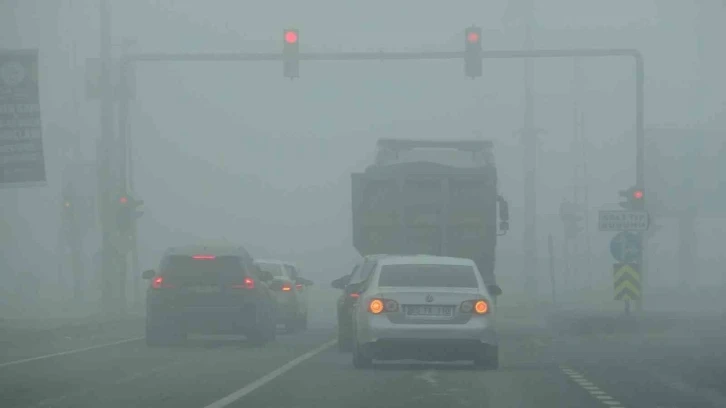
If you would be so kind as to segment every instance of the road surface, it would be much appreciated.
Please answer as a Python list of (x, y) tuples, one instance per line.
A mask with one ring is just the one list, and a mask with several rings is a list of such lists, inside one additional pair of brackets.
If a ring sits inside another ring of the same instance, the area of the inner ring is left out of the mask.
[(501, 369), (491, 372), (476, 371), (468, 364), (385, 363), (371, 370), (354, 370), (349, 354), (338, 352), (334, 344), (334, 328), (330, 319), (318, 321), (305, 333), (279, 336), (276, 342), (261, 349), (248, 346), (242, 338), (194, 337), (184, 346), (151, 350), (143, 343), (142, 321), (128, 321), (102, 333), (80, 332), (77, 336), (64, 332), (58, 336), (47, 334), (7, 333), (0, 349), (0, 407), (22, 407), (171, 407), (178, 408), (265, 407), (284, 408), (395, 407), (534, 407), (539, 408), (594, 407), (675, 408), (726, 407), (726, 368), (722, 333), (689, 330), (646, 330), (635, 333), (599, 330), (575, 324), (502, 324)]

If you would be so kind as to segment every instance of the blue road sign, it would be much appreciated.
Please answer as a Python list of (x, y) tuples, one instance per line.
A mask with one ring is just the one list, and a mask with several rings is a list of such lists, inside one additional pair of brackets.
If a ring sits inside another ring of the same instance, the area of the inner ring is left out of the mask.
[(638, 261), (642, 251), (641, 240), (638, 234), (627, 231), (622, 231), (614, 236), (610, 243), (610, 251), (613, 257), (618, 261), (624, 263), (632, 263)]

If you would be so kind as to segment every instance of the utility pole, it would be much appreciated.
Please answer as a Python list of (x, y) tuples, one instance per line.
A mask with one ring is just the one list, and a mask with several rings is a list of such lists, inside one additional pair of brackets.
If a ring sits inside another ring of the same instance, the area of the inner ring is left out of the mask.
[[(525, 104), (524, 125), (522, 132), (522, 142), (524, 149), (524, 196), (525, 200), (524, 207), (524, 238), (523, 242), (524, 252), (524, 271), (526, 292), (532, 296), (536, 296), (537, 290), (537, 237), (537, 215), (536, 210), (537, 206), (536, 181), (538, 132), (534, 125), (534, 93), (533, 89), (534, 83), (534, 62), (530, 57), (524, 60), (525, 90), (524, 100)], [(525, 49), (530, 52), (533, 48), (534, 4), (534, 0), (524, 0), (523, 8), (525, 25)]]
[(100, 149), (101, 157), (96, 158), (99, 168), (99, 211), (101, 220), (102, 242), (102, 293), (103, 308), (106, 312), (115, 313), (120, 310), (120, 300), (117, 292), (118, 286), (118, 253), (115, 247), (113, 236), (115, 232), (114, 215), (112, 211), (114, 207), (114, 191), (118, 190), (112, 165), (117, 163), (113, 155), (114, 139), (114, 115), (113, 62), (111, 52), (112, 45), (110, 0), (100, 0), (100, 59), (101, 64), (100, 87), (101, 93), (100, 110), (101, 130)]
[[(122, 191), (135, 193), (133, 189), (132, 175), (132, 160), (130, 152), (129, 121), (129, 110), (133, 84), (130, 83), (132, 72), (132, 65), (125, 62), (132, 41), (124, 40), (121, 44), (121, 54), (119, 68), (119, 84), (116, 95), (119, 111), (118, 126), (117, 151), (120, 159), (119, 184)], [(119, 277), (121, 284), (120, 290), (122, 291), (121, 299), (125, 303), (127, 298), (126, 293), (130, 284), (132, 304), (136, 304), (139, 299), (140, 276), (138, 272), (137, 229), (135, 220), (130, 229), (130, 247), (122, 249), (120, 253)], [(132, 278), (130, 283), (128, 278), (129, 268), (129, 255), (131, 259)]]
[[(575, 237), (572, 243), (573, 259), (573, 270), (577, 273), (582, 272), (586, 274), (586, 288), (592, 288), (592, 270), (590, 266), (591, 252), (589, 230), (589, 187), (584, 122), (584, 115), (582, 107), (582, 98), (584, 81), (581, 62), (580, 58), (574, 58), (573, 63), (573, 133), (572, 150), (574, 154), (573, 197), (573, 203), (582, 214), (584, 222), (585, 246), (586, 256), (584, 257), (579, 245), (581, 241), (580, 237)], [(582, 267), (587, 268), (585, 272)]]

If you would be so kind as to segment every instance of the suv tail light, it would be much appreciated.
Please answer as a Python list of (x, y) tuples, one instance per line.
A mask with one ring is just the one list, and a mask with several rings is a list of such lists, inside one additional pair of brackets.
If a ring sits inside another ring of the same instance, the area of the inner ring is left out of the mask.
[(298, 290), (302, 290), (303, 288), (303, 284), (298, 284), (300, 283), (296, 284), (296, 289)]
[(462, 313), (471, 313), (479, 315), (484, 315), (488, 313), (490, 309), (488, 301), (481, 299), (479, 300), (470, 300), (462, 302), (460, 309)]
[(375, 298), (370, 300), (368, 308), (369, 312), (373, 314), (380, 314), (384, 312), (395, 312), (399, 310), (399, 306), (397, 302), (393, 300), (387, 299)]
[(164, 280), (163, 276), (156, 276), (152, 281), (151, 286), (154, 289), (171, 288), (174, 286), (164, 282)]
[(196, 260), (212, 260), (216, 259), (216, 256), (214, 255), (193, 255), (192, 258)]
[(281, 290), (285, 292), (288, 292), (292, 290), (292, 286), (288, 284), (284, 284), (281, 286)]
[(251, 278), (248, 277), (244, 279), (244, 283), (242, 284), (238, 284), (232, 285), (232, 288), (239, 289), (254, 289), (255, 287), (255, 281)]

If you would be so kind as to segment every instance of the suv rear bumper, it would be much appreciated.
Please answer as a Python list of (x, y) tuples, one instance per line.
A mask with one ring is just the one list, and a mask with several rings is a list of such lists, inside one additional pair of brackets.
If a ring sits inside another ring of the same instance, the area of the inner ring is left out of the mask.
[(257, 311), (257, 304), (246, 304), (241, 306), (229, 307), (186, 307), (164, 308), (153, 308), (148, 311), (147, 320), (149, 324), (173, 325), (188, 333), (213, 334), (245, 334), (254, 329), (258, 326)]

